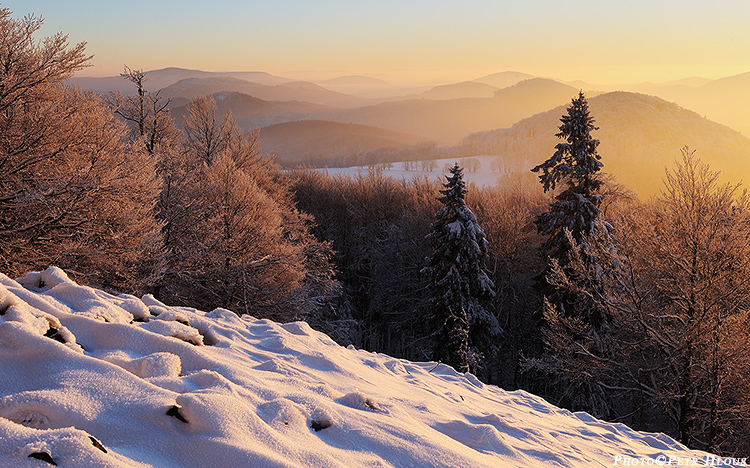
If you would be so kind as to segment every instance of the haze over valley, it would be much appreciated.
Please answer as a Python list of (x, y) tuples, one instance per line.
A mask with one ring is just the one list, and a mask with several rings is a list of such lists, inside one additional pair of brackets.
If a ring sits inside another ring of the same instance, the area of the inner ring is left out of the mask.
[[(750, 72), (719, 79), (690, 78), (662, 83), (640, 83), (618, 87), (579, 81), (569, 82), (512, 71), (504, 71), (456, 83), (413, 83), (407, 95), (402, 85), (362, 75), (351, 75), (317, 81), (302, 81), (258, 71), (216, 72), (170, 68), (146, 72), (146, 88), (169, 101), (170, 111), (180, 125), (189, 100), (200, 95), (213, 96), (219, 117), (231, 113), (241, 129), (259, 131), (262, 150), (274, 154), (282, 167), (338, 167), (401, 164), (405, 161), (497, 155), (496, 171), (524, 173), (554, 151), (558, 121), (571, 99), (581, 90), (588, 95), (599, 131), (595, 135), (601, 141), (600, 152), (605, 171), (616, 176), (617, 180), (645, 197), (657, 191), (665, 170), (677, 158), (683, 146), (696, 150), (698, 156), (733, 182), (750, 179), (745, 162), (750, 155)], [(136, 88), (119, 76), (95, 78), (78, 76), (72, 80), (83, 87), (105, 94), (115, 91), (132, 94)]]

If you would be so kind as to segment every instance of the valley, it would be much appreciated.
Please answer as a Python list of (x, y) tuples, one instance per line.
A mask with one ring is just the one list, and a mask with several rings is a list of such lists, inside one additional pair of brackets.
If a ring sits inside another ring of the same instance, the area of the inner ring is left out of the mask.
[[(507, 173), (523, 173), (553, 152), (558, 119), (573, 96), (581, 89), (588, 95), (599, 130), (597, 136), (606, 172), (616, 176), (616, 180), (644, 197), (656, 193), (664, 173), (685, 146), (695, 150), (703, 161), (725, 174), (724, 180), (735, 183), (750, 178), (744, 163), (750, 156), (750, 74), (743, 74), (716, 80), (694, 78), (662, 83), (645, 83), (616, 87), (579, 82), (569, 83), (518, 72), (501, 72), (458, 83), (393, 83), (373, 77), (355, 75), (310, 82), (258, 72), (214, 72), (169, 68), (147, 72), (147, 89), (170, 101), (170, 112), (180, 126), (189, 100), (199, 95), (213, 96), (219, 118), (231, 113), (240, 128), (260, 131), (260, 144), (265, 152), (274, 154), (281, 167), (337, 167), (362, 168), (382, 164), (399, 167), (409, 161), (458, 159), (476, 156), (493, 156), (495, 169)], [(73, 78), (80, 86), (106, 95), (110, 91), (135, 92), (122, 77)], [(483, 165), (486, 180), (495, 180), (488, 165)]]

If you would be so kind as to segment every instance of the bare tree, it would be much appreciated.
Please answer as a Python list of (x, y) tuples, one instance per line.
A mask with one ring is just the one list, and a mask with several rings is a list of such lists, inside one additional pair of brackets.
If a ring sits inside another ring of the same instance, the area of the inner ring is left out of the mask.
[(141, 139), (148, 153), (153, 156), (159, 144), (166, 141), (170, 141), (177, 137), (177, 132), (173, 121), (169, 114), (169, 108), (170, 100), (161, 98), (159, 92), (151, 93), (145, 89), (146, 73), (141, 70), (133, 70), (125, 65), (125, 71), (120, 75), (125, 79), (133, 83), (136, 88), (136, 96), (125, 96), (119, 91), (112, 94), (110, 101), (115, 113), (126, 121), (134, 125), (134, 130), (137, 138)]
[(241, 138), (237, 135), (239, 131), (229, 113), (220, 123), (217, 119), (214, 98), (203, 96), (198, 96), (188, 104), (188, 114), (185, 118), (184, 131), (187, 146), (207, 165), (212, 164), (219, 154), (227, 150), (232, 142), (236, 143)]
[(178, 198), (184, 206), (190, 205), (182, 217), (176, 218), (169, 237), (173, 276), (166, 289), (174, 301), (193, 304), (203, 308), (221, 307), (285, 321), (300, 318), (315, 308), (336, 290), (328, 257), (330, 253), (327, 244), (318, 242), (309, 233), (310, 219), (294, 207), (288, 185), (272, 158), (260, 151), (257, 132), (242, 133), (230, 115), (218, 122), (212, 98), (199, 97), (189, 104), (182, 150), (191, 170), (180, 187)]
[[(747, 329), (747, 312), (750, 307), (750, 197), (737, 186), (718, 184), (718, 175), (694, 156), (693, 152), (684, 147), (682, 162), (666, 176), (664, 189), (649, 209), (650, 226), (643, 241), (644, 262), (649, 268), (642, 273), (653, 287), (653, 304), (659, 308), (643, 318), (665, 360), (659, 396), (667, 406), (675, 423), (680, 441), (689, 446), (719, 451), (728, 450), (725, 427), (738, 421), (737, 417), (747, 413), (747, 405), (731, 403), (729, 382), (745, 375), (750, 352), (743, 344), (750, 335)], [(739, 389), (747, 388), (749, 380), (745, 377)], [(744, 341), (736, 342), (739, 333)]]

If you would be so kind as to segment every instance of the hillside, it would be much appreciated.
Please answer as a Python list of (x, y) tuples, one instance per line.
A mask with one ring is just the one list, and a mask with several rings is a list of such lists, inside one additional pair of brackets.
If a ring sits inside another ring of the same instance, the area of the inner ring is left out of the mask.
[(260, 143), (263, 150), (276, 155), (276, 161), (283, 166), (292, 167), (302, 164), (314, 166), (329, 165), (335, 160), (344, 159), (349, 156), (380, 149), (404, 149), (424, 142), (425, 138), (370, 126), (315, 120), (304, 120), (273, 125), (260, 129)]
[(571, 413), (523, 391), (507, 392), (435, 362), (412, 362), (341, 346), (302, 322), (281, 324), (219, 309), (208, 312), (168, 306), (151, 297), (118, 296), (74, 284), (61, 269), (30, 273), (17, 281), (0, 274), (0, 396), (0, 467), (146, 467), (173, 468), (211, 466), (225, 467), (344, 468), (373, 467), (497, 468), (502, 467), (599, 467), (639, 463), (703, 464), (730, 461), (688, 449), (664, 435), (637, 432), (624, 425), (601, 422), (585, 413)]
[[(653, 96), (624, 92), (614, 92), (592, 97), (588, 103), (599, 130), (592, 133), (601, 143), (599, 150), (605, 171), (616, 175), (619, 181), (644, 196), (658, 192), (666, 168), (670, 166), (679, 158), (679, 149), (686, 145), (697, 151), (697, 155), (715, 170), (723, 171), (725, 181), (750, 181), (750, 139), (725, 126), (709, 120), (696, 113)], [(555, 145), (560, 141), (554, 136), (558, 131), (560, 117), (565, 113), (567, 104), (521, 121), (509, 128), (469, 135), (462, 143), (462, 151), (466, 154), (499, 154), (508, 171), (526, 171), (553, 155)]]
[(162, 89), (161, 95), (168, 98), (175, 98), (179, 97), (192, 98), (199, 95), (210, 95), (221, 92), (236, 92), (245, 94), (268, 101), (305, 101), (313, 104), (346, 107), (361, 105), (366, 100), (329, 90), (321, 86), (308, 82), (292, 81), (274, 85), (266, 85), (252, 82), (237, 78), (221, 76), (222, 77), (194, 78), (184, 79)]
[[(279, 123), (303, 118), (313, 113), (320, 112), (331, 109), (325, 106), (299, 101), (268, 101), (260, 99), (239, 92), (220, 92), (212, 95), (216, 103), (216, 114), (223, 118), (230, 110), (240, 128), (247, 129), (254, 129)], [(183, 122), (183, 117), (187, 115), (187, 99), (176, 98), (172, 103), (170, 109), (171, 115), (180, 127)]]
[(419, 99), (384, 103), (376, 105), (321, 114), (317, 118), (342, 122), (364, 124), (422, 136), (442, 144), (453, 144), (470, 133), (485, 130), (507, 127), (522, 119), (565, 103), (577, 93), (577, 89), (552, 80), (536, 78), (520, 82), (513, 86), (497, 91), (493, 97), (481, 98), (468, 98), (441, 100)]

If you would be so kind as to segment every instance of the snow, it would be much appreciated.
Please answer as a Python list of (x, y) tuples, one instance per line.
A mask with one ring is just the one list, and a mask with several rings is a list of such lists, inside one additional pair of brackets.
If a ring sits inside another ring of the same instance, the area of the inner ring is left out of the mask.
[[(445, 183), (445, 176), (449, 175), (448, 168), (453, 166), (457, 161), (461, 166), (463, 158), (435, 159), (435, 168), (431, 170), (419, 169), (420, 161), (414, 161), (414, 169), (406, 169), (402, 162), (393, 162), (389, 168), (387, 164), (375, 165), (382, 170), (383, 175), (399, 180), (410, 180), (416, 177), (426, 177), (441, 184)], [(500, 178), (509, 174), (496, 172), (492, 168), (492, 163), (499, 157), (490, 155), (481, 155), (469, 157), (479, 163), (479, 169), (474, 172), (464, 169), (463, 178), (467, 184), (473, 183), (480, 187), (489, 187), (497, 185)], [(370, 169), (368, 166), (352, 166), (352, 167), (320, 169), (331, 176), (341, 175), (342, 176), (355, 177), (360, 174), (366, 175)]]
[[(208, 312), (168, 306), (151, 297), (117, 296), (76, 284), (55, 267), (14, 280), (0, 275), (0, 468), (59, 466), (64, 467), (469, 467), (563, 467), (622, 466), (624, 461), (650, 463), (695, 459), (699, 465), (718, 460), (702, 452), (691, 451), (664, 435), (636, 432), (623, 425), (601, 422), (584, 413), (571, 413), (523, 391), (507, 392), (435, 362), (412, 362), (339, 345), (302, 322), (280, 324), (219, 309)], [(56, 337), (44, 336), (52, 330), (60, 332)]]

